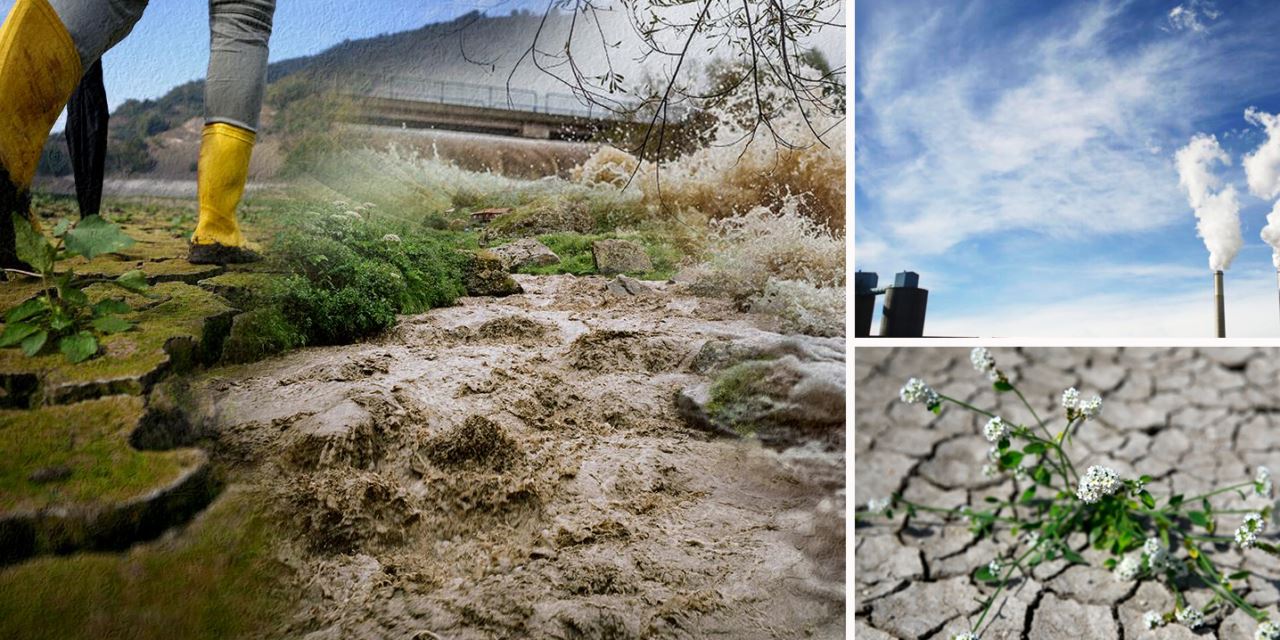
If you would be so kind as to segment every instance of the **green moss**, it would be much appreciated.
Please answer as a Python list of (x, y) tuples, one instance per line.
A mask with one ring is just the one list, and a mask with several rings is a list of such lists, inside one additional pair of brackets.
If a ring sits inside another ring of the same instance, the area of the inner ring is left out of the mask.
[(761, 395), (758, 391), (758, 385), (767, 373), (768, 369), (753, 362), (744, 362), (724, 370), (713, 383), (710, 390), (710, 398), (706, 406), (706, 411), (713, 421), (731, 428), (741, 435), (748, 437), (755, 435), (759, 425), (751, 423), (749, 416), (758, 414), (770, 401), (767, 396)]
[[(136, 497), (166, 485), (176, 479), (182, 471), (202, 458), (198, 451), (191, 449), (164, 451), (138, 451), (129, 444), (128, 438), (143, 415), (143, 399), (135, 396), (114, 396), (95, 400), (30, 410), (0, 410), (0, 475), (0, 511), (33, 510), (55, 505), (67, 506), (115, 501)], [(33, 483), (31, 476), (37, 470), (64, 467), (70, 472), (65, 479)], [(0, 637), (17, 637), (1, 633)]]
[(179, 538), (140, 545), (125, 553), (80, 553), (68, 556), (42, 557), (0, 570), (0, 638), (71, 639), (131, 638), (139, 640), (177, 638), (259, 638), (271, 635), (293, 598), (283, 589), (288, 570), (273, 557), (273, 541), (279, 534), (252, 495), (229, 491), (188, 527)]
[[(7, 375), (33, 374), (39, 378), (42, 395), (39, 402), (63, 402), (87, 397), (117, 393), (139, 394), (167, 367), (179, 371), (216, 359), (229, 326), (232, 308), (219, 296), (192, 285), (173, 282), (153, 286), (154, 300), (130, 294), (123, 297), (137, 310), (125, 316), (136, 324), (131, 330), (102, 338), (100, 356), (78, 364), (71, 364), (57, 351), (50, 349), (35, 357), (26, 357), (17, 349), (0, 349), (0, 370)], [(119, 296), (120, 290), (106, 285), (94, 285), (87, 290), (91, 298)]]

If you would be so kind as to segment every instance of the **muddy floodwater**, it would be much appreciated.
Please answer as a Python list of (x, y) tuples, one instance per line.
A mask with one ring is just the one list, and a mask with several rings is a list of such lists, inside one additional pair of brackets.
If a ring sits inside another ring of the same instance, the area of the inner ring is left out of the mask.
[(673, 400), (681, 388), (707, 379), (689, 367), (707, 341), (759, 338), (769, 329), (724, 301), (692, 297), (673, 285), (655, 283), (641, 296), (607, 291), (604, 277), (517, 276), (526, 294), (504, 298), (466, 298), (459, 305), (407, 318), (377, 342), (313, 349), (195, 379), (183, 393), (189, 423), (211, 440), (211, 453), (228, 471), (232, 491), (258, 491), (285, 525), (278, 556), (291, 567), (299, 604), (280, 630), (286, 636), (316, 638), (633, 638), (649, 637), (844, 638), (844, 439), (771, 450), (751, 441), (716, 437), (684, 425)]

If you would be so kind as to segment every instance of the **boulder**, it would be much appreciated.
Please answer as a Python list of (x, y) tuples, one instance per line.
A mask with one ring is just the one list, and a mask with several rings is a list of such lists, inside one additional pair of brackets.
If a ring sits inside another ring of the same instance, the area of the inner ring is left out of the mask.
[(596, 271), (603, 275), (610, 275), (652, 271), (653, 265), (643, 246), (626, 240), (608, 239), (594, 241), (591, 246), (592, 255)]
[(694, 360), (693, 370), (714, 376), (713, 383), (698, 382), (677, 393), (676, 404), (681, 415), (691, 427), (722, 434), (731, 431), (743, 436), (758, 438), (765, 445), (781, 449), (813, 442), (837, 449), (843, 449), (845, 414), (845, 356), (843, 340), (767, 334), (732, 341), (710, 340)]
[(624, 296), (636, 296), (650, 293), (654, 290), (647, 285), (636, 279), (623, 275), (619, 275), (606, 286), (606, 290), (611, 293)]
[(502, 296), (523, 293), (521, 286), (513, 280), (500, 259), (490, 251), (482, 250), (473, 252), (467, 252), (468, 258), (464, 268), (464, 284), (469, 296)]
[(551, 249), (541, 242), (533, 238), (525, 238), (520, 240), (489, 249), (490, 252), (501, 260), (507, 271), (514, 271), (522, 268), (547, 266), (559, 263), (561, 259)]

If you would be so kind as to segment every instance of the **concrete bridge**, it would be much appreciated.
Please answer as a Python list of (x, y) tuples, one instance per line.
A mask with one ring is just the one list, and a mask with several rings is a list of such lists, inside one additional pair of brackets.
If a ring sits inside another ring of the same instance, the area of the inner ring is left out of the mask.
[[(571, 93), (542, 92), (492, 85), (427, 79), (408, 76), (359, 76), (356, 81), (345, 85), (343, 93), (357, 99), (346, 119), (366, 124), (454, 130), (539, 139), (585, 140), (602, 130), (642, 128), (648, 125), (648, 120), (631, 117), (597, 105), (587, 104)], [(672, 113), (683, 117), (683, 110), (671, 109)], [(670, 124), (678, 119), (673, 114)]]

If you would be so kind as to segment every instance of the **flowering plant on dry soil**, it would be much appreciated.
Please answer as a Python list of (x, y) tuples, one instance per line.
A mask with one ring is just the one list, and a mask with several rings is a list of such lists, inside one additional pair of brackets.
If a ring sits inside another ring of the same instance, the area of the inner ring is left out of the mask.
[[(1205, 615), (1236, 606), (1258, 621), (1255, 640), (1280, 640), (1280, 625), (1240, 597), (1249, 571), (1222, 572), (1209, 554), (1214, 548), (1229, 545), (1280, 555), (1279, 547), (1259, 539), (1272, 515), (1272, 482), (1267, 467), (1257, 467), (1255, 478), (1192, 496), (1178, 494), (1158, 499), (1145, 488), (1152, 477), (1123, 478), (1114, 470), (1096, 464), (1079, 473), (1075, 462), (1063, 449), (1079, 426), (1101, 414), (1102, 398), (1084, 399), (1074, 387), (1061, 394), (1066, 424), (1055, 432), (998, 367), (988, 349), (976, 348), (970, 354), (974, 369), (989, 376), (997, 393), (1014, 393), (1035, 422), (1030, 428), (931, 389), (922, 379), (910, 378), (899, 394), (903, 402), (922, 405), (937, 415), (947, 402), (988, 418), (981, 434), (993, 444), (981, 472), (987, 478), (1012, 475), (1017, 499), (986, 498), (986, 507), (947, 509), (915, 503), (898, 495), (870, 501), (858, 518), (890, 517), (902, 511), (912, 517), (923, 511), (967, 521), (976, 537), (992, 535), (998, 530), (1008, 531), (1014, 540), (1007, 552), (973, 571), (974, 579), (995, 586), (969, 631), (953, 636), (952, 640), (978, 640), (989, 613), (1016, 574), (1027, 574), (1040, 563), (1060, 559), (1073, 563), (1087, 563), (1084, 557), (1066, 541), (1075, 534), (1084, 533), (1092, 547), (1111, 556), (1104, 562), (1118, 580), (1159, 580), (1174, 594), (1175, 605), (1172, 611), (1147, 611), (1143, 620), (1148, 630), (1175, 623), (1195, 630), (1205, 624)], [(1213, 500), (1234, 492), (1247, 500), (1246, 489), (1269, 503), (1260, 509), (1216, 508)], [(1204, 606), (1196, 607), (1183, 594), (1192, 587), (1208, 588), (1214, 595)], [(1233, 536), (1219, 534), (1219, 519), (1239, 522)]]

